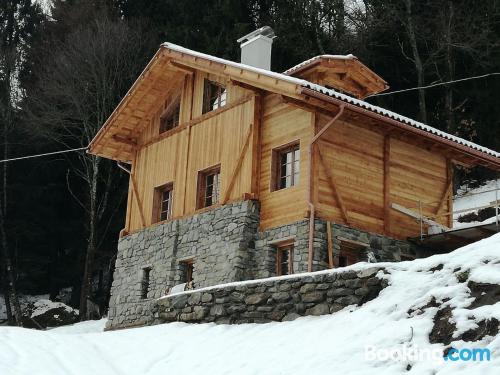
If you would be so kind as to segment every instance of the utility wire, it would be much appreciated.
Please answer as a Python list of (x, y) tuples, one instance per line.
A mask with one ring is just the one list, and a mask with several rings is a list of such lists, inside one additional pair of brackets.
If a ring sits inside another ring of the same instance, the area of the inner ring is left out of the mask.
[[(469, 77), (450, 81), (437, 83), (428, 85), (405, 89), (371, 95), (365, 98), (390, 95), (405, 92), (412, 91), (446, 85), (450, 84), (455, 83), (483, 78), (491, 76), (500, 75), (500, 72), (495, 72), (482, 75)], [(0, 160), (0, 164), (3, 163), (21, 160), (41, 157), (72, 152), (87, 150), (89, 146), (85, 147), (58, 151), (40, 154)]]
[(0, 160), (0, 163), (3, 163), (15, 161), (27, 159), (36, 158), (53, 155), (66, 153), (79, 151), (86, 150), (88, 149), (88, 145), (87, 147), (83, 147), (79, 148), (71, 149), (64, 150), (52, 152), (40, 154), (25, 156), (14, 158)]
[(450, 81), (437, 83), (428, 85), (405, 89), (398, 90), (389, 92), (376, 94), (368, 96), (367, 98), (379, 96), (383, 96), (410, 91), (413, 91), (423, 89), (446, 85), (454, 83), (472, 80), (479, 79), (491, 76), (500, 75), (500, 72), (493, 72), (495, 73), (490, 73), (482, 75), (469, 77)]

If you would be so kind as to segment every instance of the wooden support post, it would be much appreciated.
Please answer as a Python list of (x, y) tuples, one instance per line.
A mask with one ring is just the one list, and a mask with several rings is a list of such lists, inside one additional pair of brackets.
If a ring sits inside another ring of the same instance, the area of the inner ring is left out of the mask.
[[(446, 202), (449, 202), (449, 198), (452, 194), (451, 190), (453, 186), (453, 180), (451, 166), (450, 168), (451, 164), (448, 160), (446, 169), (447, 168), (446, 172), (447, 176), (447, 182), (445, 188), (443, 192), (438, 206), (436, 210), (435, 215), (439, 215), (439, 214), (443, 208)], [(451, 208), (447, 211), (451, 211)]]
[(249, 128), (246, 135), (244, 143), (237, 160), (235, 167), (234, 167), (230, 176), (230, 181), (226, 189), (223, 200), (222, 200), (221, 204), (225, 204), (228, 200), (235, 183), (245, 156), (247, 150), (249, 145), (253, 129), (253, 124), (250, 124)]
[(260, 187), (261, 158), (261, 143), (262, 131), (261, 127), (262, 123), (262, 95), (256, 94), (254, 97), (254, 107), (253, 126), (254, 128), (252, 136), (252, 172), (251, 191), (254, 196), (258, 199)]
[(391, 138), (388, 133), (384, 138), (384, 151), (383, 156), (384, 178), (383, 187), (384, 209), (384, 231), (387, 236), (391, 236), (391, 219), (392, 221), (390, 202), (390, 188), (391, 182), (390, 173), (391, 163), (390, 159), (391, 147)]
[(328, 250), (328, 255), (329, 269), (334, 268), (333, 253), (333, 245), (332, 226), (331, 228), (332, 223), (328, 220), (326, 224), (327, 226), (327, 230)]
[(334, 194), (334, 196), (340, 207), (342, 214), (344, 220), (347, 225), (351, 225), (348, 217), (348, 213), (343, 200), (338, 189), (334, 180), (329, 170), (325, 164), (323, 157), (319, 148), (318, 149), (318, 153), (321, 164), (322, 164), (327, 176), (328, 183)]

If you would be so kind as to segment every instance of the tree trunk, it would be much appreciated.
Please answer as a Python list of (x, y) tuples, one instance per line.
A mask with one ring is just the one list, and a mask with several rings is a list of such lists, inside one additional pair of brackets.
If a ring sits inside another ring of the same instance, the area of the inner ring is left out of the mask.
[(13, 325), (15, 323), (12, 311), (10, 299), (10, 292), (6, 278), (6, 269), (3, 263), (1, 263), (1, 279), (0, 281), (6, 309), (7, 321), (9, 325)]
[(12, 299), (12, 304), (14, 308), (14, 314), (17, 326), (22, 326), (22, 317), (21, 310), (17, 294), (15, 278), (11, 260), (8, 250), (8, 242), (6, 237), (4, 217), (2, 208), (0, 211), (0, 228), (2, 255), (3, 260), (5, 265), (6, 273), (6, 279), (8, 286)]
[[(5, 279), (7, 287), (6, 289), (10, 292), (11, 302), (14, 309), (14, 317), (18, 326), (22, 326), (22, 315), (16, 288), (16, 282), (8, 245), (8, 241), (5, 226), (7, 214), (7, 210), (8, 194), (7, 190), (8, 182), (8, 163), (3, 163), (2, 174), (2, 190), (3, 188), (2, 201), (0, 207), (0, 229), (1, 243), (3, 263), (5, 267), (6, 278)], [(12, 125), (13, 119), (12, 109), (9, 101), (9, 106), (7, 109), (6, 118), (4, 123), (3, 146), (3, 158), (8, 159), (8, 133)], [(7, 81), (8, 88), (12, 87), (8, 78)], [(10, 70), (6, 70), (8, 75), (10, 78)]]
[[(410, 43), (412, 51), (413, 59), (417, 75), (417, 79), (418, 87), (423, 87), (425, 82), (424, 75), (424, 71), (420, 53), (418, 48), (416, 32), (415, 32), (413, 16), (412, 11), (412, 0), (405, 0), (407, 28), (408, 36)], [(424, 89), (418, 89), (419, 109), (419, 120), (425, 123), (427, 122), (427, 117), (426, 104), (425, 93)]]
[[(452, 25), (454, 14), (453, 4), (452, 1), (448, 1), (448, 16), (445, 21), (445, 37), (446, 49), (445, 47), (446, 54), (445, 58), (446, 66), (446, 76), (448, 82), (454, 79), (454, 66), (453, 61), (452, 38)], [(453, 95), (453, 90), (451, 85), (445, 85), (445, 102), (446, 124), (446, 129), (449, 133), (454, 131)]]
[(87, 248), (85, 259), (80, 298), (80, 309), (79, 313), (81, 321), (87, 319), (87, 315), (88, 299), (90, 298), (93, 267), (94, 260), (97, 248), (96, 243), (96, 234), (97, 226), (96, 228), (97, 210), (97, 186), (99, 170), (99, 161), (96, 157), (92, 156), (91, 166), (92, 164), (92, 173), (90, 181), (89, 202), (89, 232)]

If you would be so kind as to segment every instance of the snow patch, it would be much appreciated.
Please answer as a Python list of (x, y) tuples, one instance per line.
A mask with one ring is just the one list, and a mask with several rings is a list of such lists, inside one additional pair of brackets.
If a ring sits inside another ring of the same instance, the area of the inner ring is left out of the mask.
[[(7, 327), (0, 329), (0, 374), (105, 374), (163, 374), (167, 373), (260, 375), (273, 374), (377, 374), (392, 375), (406, 373), (407, 366), (411, 365), (411, 374), (435, 374), (439, 375), (459, 373), (478, 375), (493, 373), (500, 367), (500, 336), (492, 337), (487, 336), (479, 342), (452, 341), (455, 348), (488, 348), (492, 351), (491, 362), (457, 362), (429, 360), (402, 362), (389, 359), (382, 361), (370, 361), (364, 356), (367, 346), (389, 350), (400, 349), (407, 344), (414, 348), (445, 350), (445, 344), (429, 344), (429, 335), (438, 306), (416, 310), (434, 299), (453, 309), (453, 321), (456, 325), (455, 337), (475, 327), (483, 319), (500, 318), (500, 303), (469, 309), (472, 299), (467, 283), (456, 276), (463, 273), (478, 282), (498, 281), (500, 270), (500, 233), (450, 253), (408, 262), (376, 264), (384, 266), (389, 284), (377, 298), (359, 307), (346, 308), (332, 315), (300, 318), (292, 322), (259, 324), (226, 325), (177, 323), (108, 332), (102, 332), (105, 321), (87, 322), (45, 331), (38, 331)], [(356, 270), (371, 268), (373, 264), (357, 265)]]

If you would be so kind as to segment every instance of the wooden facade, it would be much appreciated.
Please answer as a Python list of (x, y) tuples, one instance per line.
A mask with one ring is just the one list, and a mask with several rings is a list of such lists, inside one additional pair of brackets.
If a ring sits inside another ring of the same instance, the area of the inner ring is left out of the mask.
[[(316, 209), (316, 217), (372, 232), (402, 239), (420, 234), (421, 223), (391, 207), (395, 203), (428, 217), (452, 210), (452, 164), (500, 166), (499, 158), (481, 157), (478, 153), (420, 133), (377, 115), (373, 115), (337, 101), (306, 94), (296, 82), (246, 69), (230, 63), (163, 46), (91, 144), (90, 153), (131, 164), (131, 172), (125, 233), (130, 233), (155, 224), (155, 188), (168, 184), (173, 186), (172, 220), (211, 208), (197, 208), (197, 190), (200, 171), (216, 166), (220, 167), (220, 197), (217, 206), (233, 200), (256, 199), (260, 202), (261, 229), (269, 229), (308, 218), (311, 203)], [(300, 146), (300, 177), (297, 185), (284, 189), (273, 190), (273, 150), (295, 142)], [(226, 104), (222, 107), (202, 114), (205, 79), (225, 85)], [(160, 134), (159, 125), (162, 114), (176, 100), (180, 100), (179, 126)], [(344, 111), (340, 118), (327, 129), (309, 150), (312, 139), (339, 111), (341, 106)], [(450, 215), (435, 220), (445, 226), (451, 226)], [(355, 89), (359, 91), (359, 81)]]

